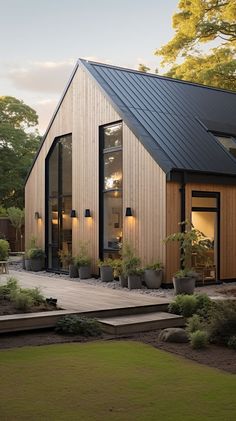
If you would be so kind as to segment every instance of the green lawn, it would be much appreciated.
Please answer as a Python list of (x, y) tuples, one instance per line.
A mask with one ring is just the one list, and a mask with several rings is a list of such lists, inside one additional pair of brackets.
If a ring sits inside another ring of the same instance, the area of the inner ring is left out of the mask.
[(236, 419), (236, 376), (231, 375), (184, 360), (144, 344), (133, 342), (93, 342), (85, 344), (71, 344), (21, 348), (0, 352), (0, 419), (14, 421), (20, 420), (29, 421), (65, 420), (72, 421), (100, 420), (139, 421), (153, 420), (158, 421), (195, 421), (199, 420), (230, 421)]

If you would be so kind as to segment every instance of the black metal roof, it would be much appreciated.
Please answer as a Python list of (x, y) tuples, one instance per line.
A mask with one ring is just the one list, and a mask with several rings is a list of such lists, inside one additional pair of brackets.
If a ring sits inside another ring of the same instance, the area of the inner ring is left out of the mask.
[(236, 175), (236, 160), (220, 143), (210, 131), (219, 132), (236, 135), (236, 94), (232, 92), (155, 75), (118, 67), (79, 59), (79, 65), (82, 64), (89, 72), (97, 82), (122, 118), (165, 172), (168, 173), (172, 170), (179, 170)]
[(226, 133), (236, 136), (236, 93), (180, 80), (165, 77), (110, 65), (79, 59), (49, 124), (38, 151), (27, 177), (28, 178), (43, 144), (66, 93), (79, 66), (85, 68), (98, 84), (123, 120), (141, 142), (164, 171), (168, 174), (172, 171), (189, 171), (218, 174), (236, 175), (236, 159), (225, 149), (211, 132)]

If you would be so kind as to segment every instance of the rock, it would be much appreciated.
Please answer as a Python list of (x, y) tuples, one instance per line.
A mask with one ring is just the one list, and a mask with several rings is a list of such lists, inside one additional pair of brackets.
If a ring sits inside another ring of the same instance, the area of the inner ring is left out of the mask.
[(166, 342), (185, 343), (187, 343), (189, 340), (188, 335), (184, 329), (180, 328), (169, 328), (162, 330), (160, 334), (159, 335), (159, 340)]

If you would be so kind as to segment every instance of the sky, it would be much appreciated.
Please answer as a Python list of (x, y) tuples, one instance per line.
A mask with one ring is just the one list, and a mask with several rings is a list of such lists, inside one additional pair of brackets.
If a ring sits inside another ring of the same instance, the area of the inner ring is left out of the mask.
[(170, 40), (174, 33), (171, 26), (172, 15), (177, 11), (178, 0), (27, 0), (0, 0), (0, 14), (1, 18), (0, 33), (0, 96), (6, 95), (13, 96), (22, 100), (36, 110), (39, 116), (39, 130), (42, 135), (45, 130), (76, 62), (79, 57), (126, 67), (137, 68), (139, 63), (144, 63), (154, 71), (157, 67), (160, 71), (160, 59), (153, 55), (155, 50)]

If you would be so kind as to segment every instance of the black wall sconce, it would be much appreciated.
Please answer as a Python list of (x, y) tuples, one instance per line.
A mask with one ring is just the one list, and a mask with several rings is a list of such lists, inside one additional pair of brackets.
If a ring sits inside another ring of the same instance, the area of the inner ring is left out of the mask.
[(37, 220), (41, 218), (39, 212), (35, 212), (35, 219)]
[(70, 214), (71, 218), (76, 218), (76, 210), (72, 209)]
[(91, 214), (90, 209), (85, 209), (84, 216), (85, 217), (91, 217)]
[(131, 207), (127, 207), (126, 209), (125, 216), (130, 217), (128, 216), (133, 216), (132, 210)]

